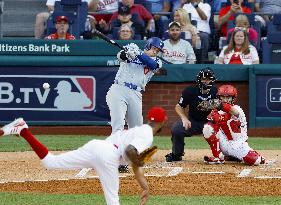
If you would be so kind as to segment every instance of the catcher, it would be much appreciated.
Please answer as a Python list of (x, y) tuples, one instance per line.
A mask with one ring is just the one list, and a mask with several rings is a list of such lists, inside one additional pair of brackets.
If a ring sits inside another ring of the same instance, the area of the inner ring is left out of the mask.
[(237, 158), (239, 160), (248, 165), (257, 165), (265, 163), (265, 159), (258, 153), (249, 146), (247, 140), (248, 139), (247, 132), (247, 123), (245, 115), (241, 107), (235, 104), (237, 97), (237, 91), (235, 87), (231, 85), (223, 85), (218, 88), (217, 96), (218, 100), (214, 101), (210, 101), (209, 105), (206, 104), (206, 109), (213, 108), (212, 112), (211, 112), (208, 117), (209, 122), (204, 125), (203, 131), (203, 135), (206, 140), (210, 146), (213, 155), (212, 157), (206, 156), (204, 158), (205, 163), (210, 164), (223, 164), (225, 161), (225, 157)]
[(101, 182), (105, 197), (106, 203), (109, 205), (119, 205), (119, 195), (118, 197), (119, 185), (118, 167), (121, 158), (131, 164), (136, 179), (143, 190), (141, 196), (141, 205), (145, 204), (147, 202), (149, 195), (149, 187), (146, 179), (144, 176), (144, 171), (142, 167), (156, 151), (156, 147), (155, 146), (150, 149), (153, 141), (153, 135), (161, 129), (167, 118), (165, 110), (160, 107), (152, 107), (148, 113), (148, 123), (141, 126), (132, 128), (124, 131), (119, 131), (111, 135), (106, 140), (91, 140), (83, 146), (76, 150), (57, 155), (54, 155), (48, 151), (47, 147), (42, 144), (30, 131), (25, 121), (21, 117), (0, 129), (0, 136), (4, 135), (17, 134), (24, 138), (29, 144), (40, 159), (44, 167), (48, 169), (59, 169), (64, 170), (88, 168), (94, 168)]

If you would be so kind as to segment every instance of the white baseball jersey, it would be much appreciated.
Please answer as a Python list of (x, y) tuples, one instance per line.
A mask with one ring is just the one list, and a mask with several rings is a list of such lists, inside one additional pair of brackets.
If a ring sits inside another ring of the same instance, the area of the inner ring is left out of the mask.
[(124, 155), (124, 151), (129, 144), (133, 145), (138, 151), (140, 153), (151, 146), (153, 141), (153, 133), (152, 128), (148, 125), (142, 125), (142, 126), (133, 128), (128, 130), (120, 131), (115, 133), (110, 136), (105, 140), (92, 140), (76, 150), (68, 152), (58, 155), (54, 155), (49, 152), (45, 158), (41, 160), (44, 166), (49, 169), (62, 169), (64, 170), (71, 169), (94, 168), (98, 175), (100, 179), (104, 193), (107, 205), (119, 205), (119, 198), (118, 194), (119, 188), (119, 178), (118, 167), (121, 159), (127, 158)]
[(152, 128), (148, 125), (144, 125), (132, 128), (128, 130), (119, 131), (114, 133), (106, 139), (106, 141), (116, 145), (117, 147), (118, 145), (118, 151), (119, 149), (121, 155), (125, 161), (127, 160), (124, 153), (126, 148), (129, 144), (134, 146), (137, 150), (140, 153), (151, 146), (153, 141), (153, 133)]
[[(147, 84), (158, 69), (152, 71), (137, 58), (135, 60), (131, 61), (127, 60), (126, 62), (120, 62), (120, 66), (115, 78), (115, 82), (118, 82), (118, 84), (121, 84), (125, 82), (127, 83), (131, 83), (139, 87), (143, 90), (145, 90), (145, 88), (146, 84)], [(160, 65), (162, 65), (162, 63), (160, 59), (156, 57), (150, 57), (153, 59)]]
[(96, 11), (99, 12), (103, 11), (110, 12), (114, 12), (118, 10), (118, 0), (99, 0), (99, 3), (98, 3)]
[(162, 55), (164, 59), (174, 64), (181, 64), (188, 63), (191, 59), (191, 61), (195, 61), (196, 59), (196, 57), (193, 49), (191, 45), (188, 41), (181, 39), (175, 44), (171, 44), (170, 40), (168, 39), (164, 41), (164, 49), (163, 47), (164, 53), (163, 52)]

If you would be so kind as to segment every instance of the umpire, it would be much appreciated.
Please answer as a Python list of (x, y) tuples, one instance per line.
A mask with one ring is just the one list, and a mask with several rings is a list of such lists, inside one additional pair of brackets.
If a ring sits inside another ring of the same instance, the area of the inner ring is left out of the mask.
[[(207, 67), (198, 72), (195, 86), (189, 86), (184, 89), (178, 103), (175, 107), (175, 110), (181, 119), (175, 122), (172, 127), (171, 131), (172, 135), (171, 142), (172, 140), (172, 153), (170, 153), (165, 156), (167, 162), (177, 161), (181, 161), (184, 154), (184, 138), (194, 136), (192, 135), (202, 134), (203, 127), (206, 122), (207, 124), (207, 117), (211, 110), (209, 111), (204, 111), (200, 109), (200, 103), (211, 100), (216, 98), (217, 88), (213, 86), (216, 79), (215, 75), (212, 69)], [(189, 108), (187, 109), (187, 113), (185, 113), (185, 108)]]

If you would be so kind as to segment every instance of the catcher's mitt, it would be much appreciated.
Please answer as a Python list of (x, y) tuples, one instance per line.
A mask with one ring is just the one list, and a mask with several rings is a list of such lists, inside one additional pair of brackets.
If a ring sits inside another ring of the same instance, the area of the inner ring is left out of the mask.
[(139, 160), (145, 164), (145, 163), (149, 162), (151, 158), (157, 151), (157, 146), (153, 146), (149, 148), (140, 153), (139, 158)]
[(222, 102), (218, 99), (212, 99), (208, 101), (203, 101), (197, 106), (198, 110), (205, 111), (207, 111), (215, 109), (219, 107), (220, 107), (221, 103)]

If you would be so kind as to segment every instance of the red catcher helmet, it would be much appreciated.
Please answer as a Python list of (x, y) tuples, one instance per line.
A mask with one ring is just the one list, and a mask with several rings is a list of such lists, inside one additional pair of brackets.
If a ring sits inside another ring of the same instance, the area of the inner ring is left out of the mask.
[(221, 96), (230, 97), (234, 98), (232, 99), (232, 103), (234, 103), (236, 101), (238, 93), (237, 90), (234, 86), (230, 85), (221, 85), (218, 89), (217, 95), (218, 97)]

